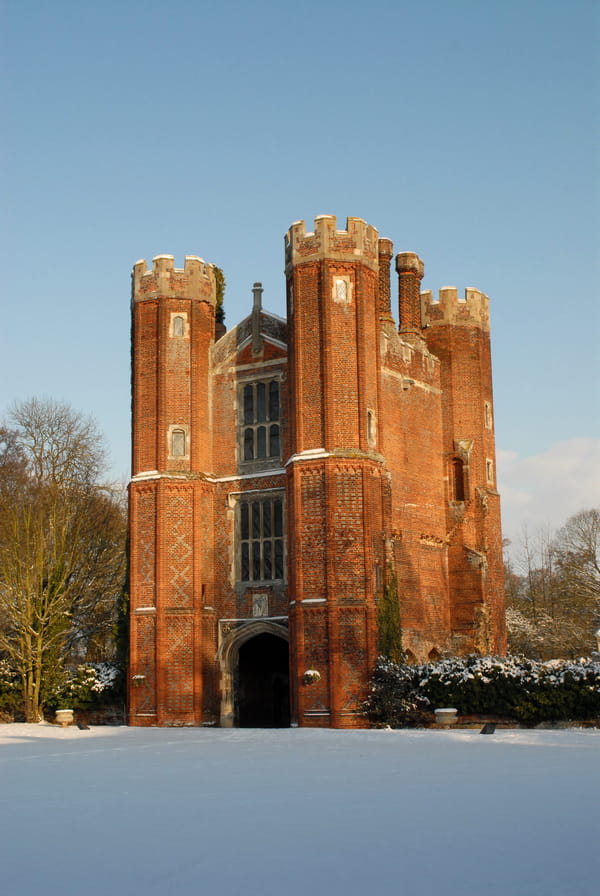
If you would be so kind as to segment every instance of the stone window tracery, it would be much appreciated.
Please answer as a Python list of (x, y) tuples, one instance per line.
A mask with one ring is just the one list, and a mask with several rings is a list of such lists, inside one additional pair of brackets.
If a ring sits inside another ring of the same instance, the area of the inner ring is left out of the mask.
[(280, 424), (280, 384), (277, 379), (262, 380), (244, 385), (242, 392), (241, 413), (241, 424), (242, 434), (241, 457), (244, 462), (272, 459), (280, 459), (281, 453)]
[(284, 579), (284, 510), (283, 495), (276, 496), (256, 496), (238, 501), (239, 549), (239, 580), (243, 582), (262, 582)]

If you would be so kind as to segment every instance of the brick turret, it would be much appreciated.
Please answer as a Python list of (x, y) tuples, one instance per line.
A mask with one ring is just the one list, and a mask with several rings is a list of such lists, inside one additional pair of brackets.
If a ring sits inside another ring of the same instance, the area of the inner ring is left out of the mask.
[(209, 441), (201, 438), (201, 428), (195, 426), (196, 421), (208, 419), (208, 353), (214, 338), (214, 321), (216, 302), (214, 267), (195, 256), (186, 256), (184, 269), (175, 269), (173, 256), (161, 255), (153, 258), (152, 269), (148, 271), (145, 260), (134, 265), (132, 298), (133, 308), (133, 446), (132, 469), (134, 475), (153, 470), (204, 471), (211, 468)]
[(504, 652), (505, 646), (503, 572), (499, 496), (496, 484), (496, 474), (490, 338), (489, 298), (474, 288), (467, 288), (461, 297), (454, 286), (440, 289), (438, 299), (429, 291), (422, 293), (422, 310), (427, 344), (431, 352), (441, 360), (441, 374), (444, 453), (448, 486), (448, 528), (451, 533), (449, 563), (453, 611), (452, 625), (455, 636), (454, 649), (460, 652), (465, 642), (474, 642), (484, 652)]
[(317, 217), (313, 233), (306, 233), (304, 222), (293, 224), (286, 238), (291, 408), (294, 414), (288, 472), (288, 494), (293, 497), (290, 531), (290, 587), (295, 599), (291, 621), (296, 643), (295, 674), (299, 677), (306, 668), (324, 669), (323, 657), (329, 655), (329, 662), (321, 681), (309, 689), (299, 683), (297, 713), (303, 724), (328, 723), (336, 727), (355, 723), (357, 706), (376, 652), (375, 611), (375, 562), (382, 563), (382, 459), (378, 452), (378, 430), (380, 379), (378, 363), (380, 302), (378, 237), (376, 229), (357, 218), (348, 218), (346, 230), (338, 229), (334, 215)]
[(212, 518), (212, 494), (202, 475), (211, 469), (211, 440), (206, 436), (210, 419), (209, 356), (214, 339), (216, 295), (214, 269), (200, 258), (187, 255), (183, 269), (175, 269), (173, 255), (156, 256), (149, 271), (144, 260), (134, 265), (132, 281), (132, 475), (130, 487), (131, 549), (131, 663), (130, 714), (137, 724), (167, 724), (176, 720), (199, 724), (201, 716), (200, 630), (196, 604), (204, 581), (212, 575), (209, 564), (202, 564), (200, 552), (194, 554), (194, 542), (201, 525)]

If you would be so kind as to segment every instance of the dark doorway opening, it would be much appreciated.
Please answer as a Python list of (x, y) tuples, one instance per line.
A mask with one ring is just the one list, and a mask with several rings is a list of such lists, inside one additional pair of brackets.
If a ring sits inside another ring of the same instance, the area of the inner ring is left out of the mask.
[(289, 690), (289, 653), (287, 640), (268, 633), (261, 633), (246, 641), (239, 649), (236, 716), (238, 727), (289, 727), (290, 721)]

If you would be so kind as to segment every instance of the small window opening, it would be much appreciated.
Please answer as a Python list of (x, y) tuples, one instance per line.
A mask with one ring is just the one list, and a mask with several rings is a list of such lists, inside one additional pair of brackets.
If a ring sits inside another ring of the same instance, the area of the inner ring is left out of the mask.
[(460, 502), (465, 502), (465, 497), (464, 465), (462, 460), (458, 458), (455, 458), (452, 463), (453, 485), (454, 500)]
[(185, 322), (183, 316), (175, 316), (173, 319), (172, 328), (172, 332), (174, 337), (183, 337), (185, 334)]
[(369, 446), (374, 446), (376, 442), (376, 424), (375, 415), (372, 410), (367, 410), (367, 434), (368, 442)]
[(382, 572), (380, 563), (375, 563), (375, 588), (376, 592), (380, 592), (382, 588)]
[(177, 429), (172, 431), (172, 440), (171, 453), (173, 457), (184, 457), (186, 454), (186, 438), (185, 433), (182, 429)]
[(335, 284), (335, 295), (336, 301), (341, 302), (347, 301), (348, 295), (348, 284), (346, 280), (342, 279), (336, 279)]
[(492, 413), (491, 406), (490, 402), (485, 401), (484, 404), (484, 416), (485, 424), (486, 428), (491, 429), (492, 427)]

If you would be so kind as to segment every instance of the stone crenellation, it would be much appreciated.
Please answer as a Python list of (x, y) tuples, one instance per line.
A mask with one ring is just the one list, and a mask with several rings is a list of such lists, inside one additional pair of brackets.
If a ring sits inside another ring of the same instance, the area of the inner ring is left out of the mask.
[(168, 296), (180, 298), (206, 298), (214, 304), (216, 300), (216, 292), (214, 266), (197, 256), (185, 256), (184, 269), (174, 268), (174, 256), (162, 254), (154, 257), (150, 271), (144, 259), (137, 261), (133, 268), (132, 279), (132, 297), (134, 302), (161, 296)]
[(295, 264), (318, 258), (333, 258), (352, 261), (361, 256), (370, 267), (377, 268), (378, 233), (375, 227), (367, 224), (363, 219), (355, 217), (347, 217), (346, 228), (342, 230), (337, 228), (336, 215), (322, 215), (315, 218), (313, 232), (307, 232), (305, 223), (302, 219), (291, 225), (285, 237), (286, 271)]
[(475, 288), (466, 288), (463, 296), (459, 295), (458, 289), (454, 287), (441, 287), (436, 298), (431, 290), (421, 292), (421, 299), (422, 317), (424, 325), (434, 326), (438, 324), (449, 324), (468, 327), (480, 327), (489, 332), (490, 327), (489, 306), (489, 297)]

